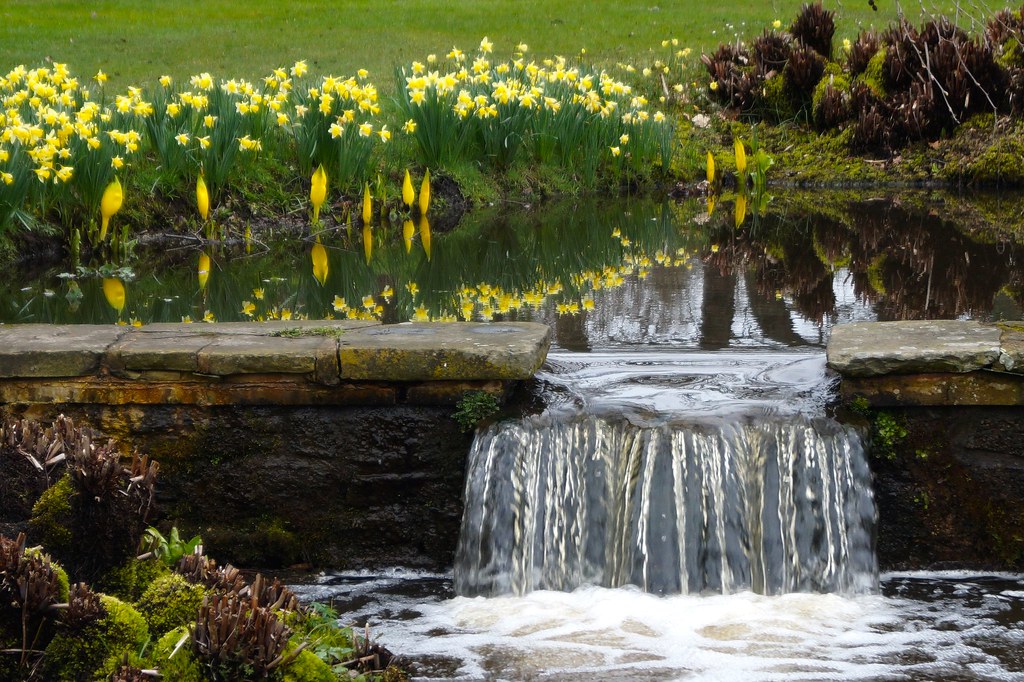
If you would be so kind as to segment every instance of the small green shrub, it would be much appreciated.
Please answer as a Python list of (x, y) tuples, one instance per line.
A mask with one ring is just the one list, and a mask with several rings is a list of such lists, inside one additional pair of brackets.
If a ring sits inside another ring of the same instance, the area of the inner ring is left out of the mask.
[(497, 399), (491, 394), (481, 391), (473, 391), (465, 393), (456, 405), (456, 409), (452, 416), (455, 421), (459, 424), (463, 431), (467, 432), (473, 430), (480, 422), (493, 416), (499, 411), (499, 405)]
[(903, 423), (890, 413), (881, 411), (877, 416), (873, 425), (872, 434), (872, 442), (875, 453), (893, 462), (897, 457), (896, 449), (908, 435), (907, 431)]

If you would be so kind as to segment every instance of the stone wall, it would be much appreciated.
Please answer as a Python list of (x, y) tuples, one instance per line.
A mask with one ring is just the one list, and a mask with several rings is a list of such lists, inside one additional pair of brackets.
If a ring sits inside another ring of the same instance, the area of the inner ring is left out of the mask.
[(438, 570), (451, 567), (461, 519), (465, 459), (472, 441), (451, 417), (451, 406), (333, 407), (329, 406), (259, 407), (39, 405), (15, 411), (21, 416), (52, 420), (57, 410), (155, 458), (160, 464), (156, 522), (163, 526), (177, 525), (185, 534), (202, 534), (209, 553), (220, 561), (251, 567), (276, 567), (305, 563), (316, 567), (357, 568), (400, 565)]

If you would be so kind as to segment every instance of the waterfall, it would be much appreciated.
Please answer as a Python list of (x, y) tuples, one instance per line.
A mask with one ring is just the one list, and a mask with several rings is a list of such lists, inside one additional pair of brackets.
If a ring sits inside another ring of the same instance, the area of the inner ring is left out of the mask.
[(653, 593), (755, 592), (769, 594), (800, 591), (855, 592), (873, 590), (878, 580), (873, 543), (875, 512), (866, 458), (856, 432), (829, 419), (741, 417), (715, 422), (639, 426), (627, 421), (581, 415), (566, 417), (545, 415), (496, 425), (477, 435), (468, 464), (464, 518), (455, 567), (455, 588), (460, 595), (520, 594), (539, 589), (570, 590), (585, 583), (606, 586), (634, 585)]

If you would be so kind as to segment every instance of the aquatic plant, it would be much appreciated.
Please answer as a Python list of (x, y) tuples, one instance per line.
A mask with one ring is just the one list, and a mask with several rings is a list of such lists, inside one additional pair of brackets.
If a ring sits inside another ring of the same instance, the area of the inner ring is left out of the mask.
[(175, 566), (184, 555), (202, 551), (202, 539), (198, 534), (186, 541), (182, 539), (176, 526), (171, 529), (166, 537), (161, 534), (159, 530), (153, 527), (148, 527), (143, 535), (141, 546), (142, 554), (137, 558), (145, 559), (151, 556), (169, 566)]

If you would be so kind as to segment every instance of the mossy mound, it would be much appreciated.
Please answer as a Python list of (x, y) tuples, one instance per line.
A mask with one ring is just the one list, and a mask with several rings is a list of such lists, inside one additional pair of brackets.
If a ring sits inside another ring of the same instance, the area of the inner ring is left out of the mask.
[(114, 597), (100, 595), (105, 615), (96, 621), (76, 630), (69, 630), (57, 634), (46, 648), (47, 679), (66, 681), (92, 680), (111, 658), (119, 658), (139, 650), (149, 637), (149, 631), (144, 618), (134, 607)]
[(189, 583), (181, 574), (169, 573), (155, 579), (145, 591), (137, 602), (136, 607), (146, 620), (150, 631), (154, 633), (164, 633), (180, 626), (195, 622), (198, 611), (206, 591), (202, 585)]
[(162, 576), (170, 573), (170, 569), (161, 561), (155, 560), (139, 560), (132, 558), (122, 565), (114, 568), (96, 582), (97, 588), (107, 593), (129, 602), (136, 602), (153, 582)]

